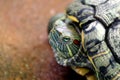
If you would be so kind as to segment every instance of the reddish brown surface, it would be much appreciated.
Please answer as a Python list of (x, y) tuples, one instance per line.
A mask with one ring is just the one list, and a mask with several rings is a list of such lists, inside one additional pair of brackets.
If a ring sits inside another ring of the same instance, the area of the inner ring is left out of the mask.
[(62, 0), (0, 0), (0, 80), (75, 80), (75, 77), (79, 77), (73, 74), (76, 74), (72, 72), (71, 71), (71, 70), (67, 68), (64, 68), (57, 64), (53, 56), (53, 53), (48, 43), (47, 34), (47, 25), (49, 18), (59, 12), (64, 12), (64, 9), (71, 0), (66, 0), (68, 1)]

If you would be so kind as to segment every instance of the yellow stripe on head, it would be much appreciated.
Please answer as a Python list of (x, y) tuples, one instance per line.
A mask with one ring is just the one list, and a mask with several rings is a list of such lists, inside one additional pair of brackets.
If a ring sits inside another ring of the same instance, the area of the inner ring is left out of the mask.
[(72, 58), (73, 56), (72, 51), (70, 49), (68, 45), (66, 45), (69, 52), (69, 54)]

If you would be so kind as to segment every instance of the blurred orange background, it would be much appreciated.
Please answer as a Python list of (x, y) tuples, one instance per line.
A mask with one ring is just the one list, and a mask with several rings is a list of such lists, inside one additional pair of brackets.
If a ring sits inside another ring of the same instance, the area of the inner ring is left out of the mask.
[(48, 42), (47, 26), (49, 21), (50, 17), (58, 13), (63, 12), (64, 12), (65, 7), (73, 0), (66, 0), (68, 1), (62, 0), (0, 0), (0, 80), (78, 80), (79, 76), (74, 73), (71, 69), (63, 67), (57, 64), (53, 56), (53, 53)]

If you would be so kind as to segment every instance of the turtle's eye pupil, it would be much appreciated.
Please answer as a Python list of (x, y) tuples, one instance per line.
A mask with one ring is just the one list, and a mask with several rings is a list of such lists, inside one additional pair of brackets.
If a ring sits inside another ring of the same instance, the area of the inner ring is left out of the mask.
[(61, 39), (65, 42), (69, 42), (70, 40), (71, 39), (67, 37), (63, 37), (63, 39)]

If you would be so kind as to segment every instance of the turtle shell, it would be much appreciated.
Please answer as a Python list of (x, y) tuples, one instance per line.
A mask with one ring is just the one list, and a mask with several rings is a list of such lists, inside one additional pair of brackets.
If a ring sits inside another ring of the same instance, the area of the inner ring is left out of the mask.
[[(77, 18), (80, 25), (80, 27), (85, 28), (85, 26), (86, 26), (91, 23), (91, 22), (96, 21), (100, 22), (105, 28), (105, 41), (108, 46), (108, 47), (112, 52), (113, 56), (115, 57), (116, 61), (120, 63), (120, 35), (119, 37), (120, 33), (120, 21), (118, 20), (120, 16), (119, 11), (120, 13), (120, 0), (98, 0), (98, 2), (97, 2), (93, 0), (76, 0), (67, 7), (67, 12), (66, 10), (67, 15), (71, 15)], [(92, 35), (88, 38), (89, 39), (90, 39)], [(93, 35), (95, 34), (93, 31)], [(100, 31), (99, 29), (101, 28), (99, 28), (98, 31)], [(95, 37), (94, 35), (93, 38)], [(87, 41), (86, 39), (85, 41)]]
[(113, 53), (114, 57), (115, 57), (116, 61), (120, 63), (120, 21), (115, 21), (117, 22), (113, 23), (109, 29), (107, 36), (107, 41), (108, 45)]
[(113, 21), (117, 18), (120, 18), (120, 0), (107, 0), (107, 1), (101, 4), (96, 6), (95, 9), (96, 10), (95, 17), (96, 17), (100, 20), (106, 25), (108, 26), (113, 22), (115, 22)]

